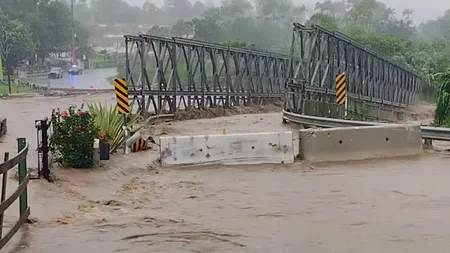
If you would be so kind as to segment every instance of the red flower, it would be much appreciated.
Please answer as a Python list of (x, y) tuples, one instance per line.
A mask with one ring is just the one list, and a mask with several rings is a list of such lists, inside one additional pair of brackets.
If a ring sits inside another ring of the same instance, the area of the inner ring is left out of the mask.
[(61, 111), (60, 114), (63, 118), (64, 117), (68, 116), (68, 112), (66, 111)]
[(104, 134), (101, 132), (99, 132), (98, 135), (99, 139), (105, 139), (105, 134)]
[(83, 112), (80, 108), (79, 110), (78, 108), (77, 115), (81, 115), (84, 114), (84, 110)]

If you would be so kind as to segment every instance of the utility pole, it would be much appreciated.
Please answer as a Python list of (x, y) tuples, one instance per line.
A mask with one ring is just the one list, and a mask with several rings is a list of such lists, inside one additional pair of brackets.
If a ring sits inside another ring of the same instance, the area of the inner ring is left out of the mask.
[(75, 36), (74, 19), (74, 0), (71, 0), (71, 48), (72, 60), (72, 64), (76, 64), (76, 58), (75, 41)]

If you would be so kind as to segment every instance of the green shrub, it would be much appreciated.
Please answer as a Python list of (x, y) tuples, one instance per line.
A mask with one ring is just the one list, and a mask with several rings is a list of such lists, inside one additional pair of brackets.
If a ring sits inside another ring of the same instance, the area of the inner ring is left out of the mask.
[(93, 164), (93, 147), (94, 139), (98, 137), (98, 129), (94, 124), (94, 119), (90, 113), (81, 109), (77, 109), (72, 106), (66, 111), (61, 111), (57, 116), (52, 119), (53, 127), (53, 134), (51, 138), (51, 146), (57, 161), (64, 166), (75, 168), (90, 168)]
[(439, 84), (435, 114), (433, 125), (437, 126), (446, 127), (450, 127), (450, 68), (446, 71), (438, 74), (438, 78)]
[[(94, 118), (94, 126), (99, 129), (102, 139), (110, 144), (110, 153), (115, 152), (124, 142), (125, 138), (124, 121), (123, 115), (119, 114), (115, 105), (108, 106), (100, 103), (95, 103), (91, 104), (87, 104), (88, 110)], [(133, 129), (133, 127), (137, 122), (140, 118), (139, 113), (131, 113), (126, 116), (126, 123), (125, 127), (128, 129), (132, 129), (135, 131), (138, 129)]]

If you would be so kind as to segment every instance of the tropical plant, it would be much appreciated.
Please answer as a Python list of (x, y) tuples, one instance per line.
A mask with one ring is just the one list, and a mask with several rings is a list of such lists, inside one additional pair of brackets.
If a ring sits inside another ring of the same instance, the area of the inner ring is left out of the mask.
[(94, 139), (97, 138), (98, 129), (94, 124), (94, 119), (90, 113), (72, 106), (66, 111), (61, 111), (57, 116), (52, 118), (54, 132), (50, 141), (52, 150), (56, 158), (56, 161), (65, 166), (76, 168), (90, 168), (93, 164), (93, 149)]
[(445, 71), (446, 72), (439, 73), (438, 77), (439, 83), (439, 87), (437, 97), (437, 101), (434, 120), (433, 124), (437, 126), (445, 126), (450, 127), (450, 68)]
[(125, 139), (125, 131), (124, 127), (129, 130), (137, 131), (140, 127), (134, 130), (133, 128), (140, 118), (139, 113), (130, 113), (125, 116), (126, 122), (124, 126), (124, 116), (118, 113), (116, 106), (113, 105), (109, 106), (105, 104), (99, 103), (95, 103), (89, 104), (88, 102), (87, 106), (89, 112), (93, 115), (94, 119), (94, 124), (99, 130), (99, 138), (109, 143), (110, 145), (110, 153), (114, 152), (124, 143)]

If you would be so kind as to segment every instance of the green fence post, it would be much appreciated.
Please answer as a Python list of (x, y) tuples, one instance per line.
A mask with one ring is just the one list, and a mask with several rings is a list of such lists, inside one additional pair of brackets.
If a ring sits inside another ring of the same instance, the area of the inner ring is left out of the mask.
[[(19, 162), (18, 167), (19, 185), (23, 182), (26, 177), (27, 173), (27, 169), (26, 158), (25, 159)], [(26, 187), (24, 192), (20, 195), (19, 200), (19, 207), (20, 215), (21, 215), (26, 212), (26, 211), (28, 207), (27, 194), (27, 187)], [(19, 138), (17, 139), (18, 149), (18, 153), (20, 153), (26, 146), (26, 139), (24, 138)]]

